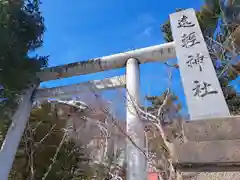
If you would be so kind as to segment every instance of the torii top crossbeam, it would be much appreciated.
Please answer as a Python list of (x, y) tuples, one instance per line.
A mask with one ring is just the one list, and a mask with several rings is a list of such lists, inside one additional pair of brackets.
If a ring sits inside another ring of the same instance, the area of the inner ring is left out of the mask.
[(140, 63), (144, 63), (154, 61), (166, 60), (172, 58), (176, 58), (174, 42), (170, 42), (172, 43), (168, 43), (149, 47), (135, 50), (121, 53), (88, 60), (89, 61), (84, 61), (68, 64), (60, 66), (52, 67), (43, 69), (40, 73), (36, 73), (41, 82), (46, 81), (53, 80), (86, 74), (109, 70), (112, 69), (121, 68), (125, 66), (128, 59), (133, 58), (137, 59)]

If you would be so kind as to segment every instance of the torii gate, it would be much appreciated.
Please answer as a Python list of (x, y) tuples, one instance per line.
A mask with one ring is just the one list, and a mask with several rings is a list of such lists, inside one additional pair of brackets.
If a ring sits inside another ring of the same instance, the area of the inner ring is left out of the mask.
[[(190, 119), (195, 120), (206, 118), (218, 118), (231, 116), (230, 114), (218, 80), (196, 17), (194, 9), (188, 9), (170, 15), (171, 26), (174, 42), (164, 44), (112, 55), (94, 59), (84, 62), (79, 62), (45, 69), (41, 72), (37, 74), (41, 82), (74, 76), (98, 72), (118, 68), (126, 67), (126, 83), (124, 77), (120, 77), (124, 80), (122, 84), (117, 81), (117, 77), (108, 79), (103, 81), (92, 81), (91, 83), (99, 90), (121, 87), (126, 87), (127, 91), (127, 111), (126, 115), (127, 123), (127, 132), (137, 146), (144, 149), (144, 134), (142, 124), (138, 117), (132, 101), (139, 106), (139, 94), (140, 89), (139, 76), (139, 64), (143, 64), (149, 62), (163, 61), (177, 56), (183, 85), (189, 111)], [(85, 84), (80, 84), (76, 85), (48, 89), (37, 89), (32, 99), (31, 97), (36, 87), (33, 87), (26, 92), (15, 114), (12, 119), (12, 124), (8, 131), (0, 152), (0, 180), (7, 180), (13, 163), (16, 152), (31, 111), (33, 100), (40, 100), (52, 97), (66, 97), (72, 94), (78, 94)], [(136, 149), (132, 143), (127, 140), (126, 158), (127, 166), (127, 180), (146, 180), (146, 160), (143, 154)]]

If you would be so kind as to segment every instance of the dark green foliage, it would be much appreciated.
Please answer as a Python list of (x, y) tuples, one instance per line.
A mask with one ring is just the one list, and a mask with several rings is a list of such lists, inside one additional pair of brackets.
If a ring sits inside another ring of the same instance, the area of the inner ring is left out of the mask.
[[(41, 68), (46, 66), (48, 57), (35, 55), (36, 56), (29, 56), (29, 53), (34, 52), (38, 48), (42, 46), (43, 40), (43, 34), (45, 30), (44, 24), (44, 20), (39, 10), (39, 0), (0, 0), (0, 86), (5, 89), (0, 89), (0, 146), (8, 127), (9, 123), (9, 118), (15, 110), (18, 103), (19, 98), (22, 93), (30, 84), (37, 83), (36, 74)], [(3, 98), (8, 98), (4, 101), (1, 101)]]
[[(178, 118), (179, 115), (179, 111), (181, 110), (181, 105), (179, 101), (178, 102), (178, 97), (172, 93), (169, 93), (169, 95), (166, 90), (161, 96), (147, 96), (146, 99), (151, 103), (151, 107), (147, 107), (148, 112), (150, 112), (156, 116), (158, 115), (158, 109), (165, 103), (160, 114), (159, 113), (160, 117), (157, 118), (160, 118), (162, 122), (167, 121), (169, 121), (168, 122)], [(167, 94), (168, 94), (168, 97), (166, 101), (164, 103), (164, 101), (166, 98)]]
[(16, 1), (10, 0), (1, 0), (0, 3), (0, 69), (0, 85), (4, 87), (4, 89), (0, 94), (0, 98), (4, 97), (9, 98), (5, 105), (4, 103), (1, 107), (2, 108), (12, 104), (16, 100), (18, 96), (23, 90), (27, 88), (29, 84), (36, 83), (36, 72), (47, 65), (47, 57), (37, 56), (30, 57), (29, 54), (41, 46), (43, 42), (43, 34), (45, 29), (44, 25), (44, 21), (39, 10), (39, 2), (36, 0), (20, 0)]

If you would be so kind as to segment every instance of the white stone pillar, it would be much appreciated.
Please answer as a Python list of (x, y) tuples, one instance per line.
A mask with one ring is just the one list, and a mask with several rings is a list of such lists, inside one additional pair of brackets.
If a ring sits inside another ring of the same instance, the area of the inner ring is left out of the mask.
[(34, 88), (29, 89), (31, 90), (26, 91), (26, 93), (24, 94), (20, 103), (17, 110), (13, 116), (11, 125), (9, 128), (6, 136), (0, 151), (0, 179), (3, 180), (7, 180), (13, 164), (18, 147), (23, 134), (24, 130), (29, 118), (30, 113), (32, 109), (32, 103), (31, 98)]
[(191, 121), (192, 120), (227, 117), (230, 116), (230, 113), (225, 99), (219, 82), (203, 36), (195, 13), (195, 9), (188, 9), (170, 15), (171, 28), (174, 41), (175, 45), (176, 53), (178, 60), (182, 82), (186, 98), (189, 113)]
[[(137, 108), (136, 110), (135, 105), (139, 106), (140, 102), (140, 75), (138, 62), (136, 59), (132, 58), (127, 61), (126, 70), (126, 78), (127, 100), (126, 114), (127, 118), (127, 133), (133, 142), (143, 151), (144, 151), (144, 130), (142, 122), (141, 122), (137, 113)], [(127, 170), (127, 180), (146, 180), (146, 159), (143, 153), (127, 138), (126, 156)]]

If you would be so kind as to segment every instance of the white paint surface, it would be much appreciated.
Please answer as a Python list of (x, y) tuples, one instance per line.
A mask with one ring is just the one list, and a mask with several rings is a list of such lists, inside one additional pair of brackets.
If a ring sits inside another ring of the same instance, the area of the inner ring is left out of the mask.
[(98, 58), (91, 59), (87, 61), (82, 61), (70, 64), (55, 67), (47, 68), (43, 69), (43, 71), (38, 73), (37, 74), (41, 82), (46, 81), (69, 77), (86, 74), (94, 73), (108, 70), (113, 69), (125, 67), (128, 59), (133, 58), (137, 59), (140, 63), (144, 63), (154, 61), (166, 60), (170, 58), (174, 58), (176, 57), (175, 53), (174, 44), (173, 42), (169, 43), (153, 46), (120, 53), (102, 57)]
[[(146, 159), (144, 155), (144, 154), (140, 151), (145, 149), (144, 144), (144, 130), (142, 122), (139, 117), (135, 105), (139, 106), (140, 102), (140, 75), (138, 62), (136, 59), (132, 58), (128, 60), (126, 67), (126, 77), (127, 85), (126, 83), (127, 93), (127, 105), (126, 109), (127, 123), (127, 133), (128, 135), (135, 144), (135, 145), (127, 138), (126, 137), (127, 147), (126, 155), (127, 171), (127, 180), (146, 180), (147, 168)], [(138, 148), (135, 147), (136, 144)]]
[(32, 109), (32, 102), (30, 98), (32, 94), (33, 89), (30, 89), (24, 94), (21, 102), (18, 107), (18, 108), (13, 117), (12, 120), (11, 126), (9, 128), (6, 136), (0, 151), (0, 179), (3, 180), (7, 180), (15, 158), (16, 153), (26, 125), (28, 121), (30, 113)]
[(71, 85), (63, 86), (59, 87), (49, 88), (37, 89), (34, 98), (34, 100), (40, 101), (47, 100), (50, 98), (65, 99), (72, 99), (73, 97), (74, 96), (86, 93), (90, 91), (94, 92), (97, 91), (112, 89), (117, 88), (125, 88), (126, 84), (125, 76), (118, 76), (116, 77), (108, 78), (101, 80), (95, 80), (83, 83)]

